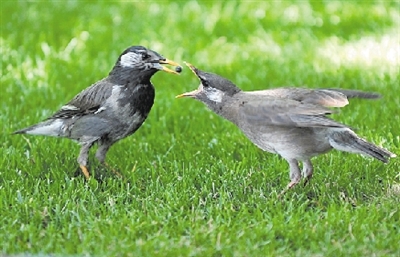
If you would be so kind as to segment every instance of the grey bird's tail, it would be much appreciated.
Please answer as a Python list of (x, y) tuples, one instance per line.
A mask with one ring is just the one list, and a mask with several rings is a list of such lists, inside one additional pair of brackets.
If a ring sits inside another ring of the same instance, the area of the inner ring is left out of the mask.
[(12, 132), (12, 134), (28, 134), (26, 133), (32, 129), (32, 127), (28, 127), (23, 129), (22, 129)]
[(378, 93), (372, 92), (368, 92), (356, 90), (352, 90), (335, 88), (329, 88), (329, 90), (330, 90), (342, 93), (342, 94), (346, 95), (347, 98), (352, 98), (371, 99), (376, 99), (381, 98), (381, 95)]
[(13, 132), (13, 134), (29, 134), (36, 135), (53, 136), (57, 137), (62, 136), (62, 132), (64, 124), (62, 120), (60, 119), (49, 119), (44, 121), (26, 128)]
[(383, 148), (377, 146), (359, 137), (351, 130), (347, 128), (337, 128), (333, 129), (329, 135), (329, 142), (333, 148), (339, 150), (348, 152), (361, 154), (370, 156), (383, 162), (388, 163), (390, 157), (396, 157), (395, 154)]

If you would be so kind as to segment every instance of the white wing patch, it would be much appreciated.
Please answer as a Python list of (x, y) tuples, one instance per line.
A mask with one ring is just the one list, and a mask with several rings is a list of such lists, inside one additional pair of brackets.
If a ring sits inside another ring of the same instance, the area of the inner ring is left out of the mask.
[(79, 108), (73, 105), (65, 105), (61, 107), (61, 110), (79, 110)]
[(99, 108), (94, 114), (97, 114), (107, 109), (106, 108), (106, 107), (103, 106)]
[(141, 56), (133, 52), (129, 52), (121, 56), (120, 61), (121, 66), (127, 68), (131, 68), (135, 66), (142, 61), (141, 58)]

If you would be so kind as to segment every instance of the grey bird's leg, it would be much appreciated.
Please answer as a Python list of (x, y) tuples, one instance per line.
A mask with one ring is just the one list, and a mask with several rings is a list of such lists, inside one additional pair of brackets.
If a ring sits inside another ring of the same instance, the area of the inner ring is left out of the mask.
[(287, 185), (288, 190), (289, 189), (293, 187), (299, 183), (301, 178), (301, 172), (298, 163), (298, 161), (294, 159), (289, 159), (291, 160), (287, 160), (289, 164), (290, 172), (290, 178), (291, 182)]
[(286, 189), (283, 190), (278, 196), (278, 198), (282, 197), (288, 190), (292, 188), (300, 182), (301, 178), (301, 171), (299, 167), (298, 162), (296, 159), (287, 159), (287, 161), (289, 164), (290, 174), (290, 178), (291, 182), (287, 185)]
[(89, 180), (90, 176), (89, 172), (87, 168), (87, 167), (89, 151), (91, 147), (93, 144), (93, 142), (84, 142), (86, 143), (82, 143), (82, 144), (79, 155), (77, 159), (77, 161), (80, 166), (81, 170), (87, 180), (88, 178)]
[(309, 182), (311, 179), (313, 175), (313, 166), (310, 159), (303, 161), (303, 175), (305, 179), (304, 184), (305, 187)]
[(95, 155), (95, 156), (101, 164), (105, 166), (110, 169), (111, 169), (111, 171), (117, 175), (117, 176), (122, 177), (122, 176), (119, 172), (115, 170), (111, 167), (105, 161), (106, 155), (108, 151), (112, 144), (106, 141), (99, 141), (98, 145), (98, 149)]

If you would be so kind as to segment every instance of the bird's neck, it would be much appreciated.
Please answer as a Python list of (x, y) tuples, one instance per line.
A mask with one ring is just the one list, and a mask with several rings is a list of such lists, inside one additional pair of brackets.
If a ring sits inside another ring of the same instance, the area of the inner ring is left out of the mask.
[(148, 84), (150, 83), (150, 79), (155, 72), (150, 70), (146, 72), (138, 70), (135, 70), (131, 68), (124, 68), (119, 66), (115, 66), (111, 72), (109, 74), (109, 78), (113, 83), (122, 85), (136, 81), (137, 84)]
[(231, 96), (225, 95), (222, 100), (221, 102), (206, 101), (205, 104), (214, 112), (220, 116), (234, 123), (235, 124), (237, 124), (238, 110), (235, 99), (235, 95)]

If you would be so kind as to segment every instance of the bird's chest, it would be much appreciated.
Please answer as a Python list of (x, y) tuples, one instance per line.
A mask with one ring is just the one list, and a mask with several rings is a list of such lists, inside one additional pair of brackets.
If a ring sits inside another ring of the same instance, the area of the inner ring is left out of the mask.
[(149, 85), (139, 85), (133, 88), (129, 87), (124, 87), (120, 89), (120, 93), (118, 98), (114, 107), (114, 111), (121, 115), (121, 117), (127, 118), (136, 116), (139, 114), (142, 116), (146, 117), (150, 111), (153, 105), (155, 96), (155, 92), (153, 87), (150, 83)]
[(116, 119), (116, 124), (119, 124), (119, 135), (123, 137), (133, 133), (140, 127), (147, 117), (153, 105), (155, 96), (155, 92), (153, 87), (150, 83), (150, 85), (139, 85), (134, 88), (126, 87), (121, 87), (116, 90), (110, 98), (112, 100), (107, 103), (106, 109), (111, 109), (113, 114), (112, 116)]

